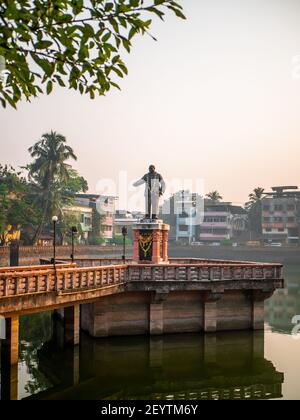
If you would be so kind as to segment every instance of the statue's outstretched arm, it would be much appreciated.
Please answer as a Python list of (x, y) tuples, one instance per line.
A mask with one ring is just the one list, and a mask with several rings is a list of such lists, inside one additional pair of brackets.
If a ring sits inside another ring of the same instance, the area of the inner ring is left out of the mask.
[(145, 183), (145, 181), (142, 177), (141, 179), (137, 181), (134, 183), (133, 184), (134, 187), (137, 187)]

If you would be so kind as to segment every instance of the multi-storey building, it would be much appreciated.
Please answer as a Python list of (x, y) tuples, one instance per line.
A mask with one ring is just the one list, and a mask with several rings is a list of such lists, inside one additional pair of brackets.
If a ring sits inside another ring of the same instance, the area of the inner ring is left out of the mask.
[(80, 238), (79, 237), (80, 242), (86, 242), (88, 239), (89, 235), (92, 231), (92, 208), (88, 205), (76, 202), (73, 206), (68, 207), (64, 209), (63, 210), (64, 213), (72, 214), (73, 215), (77, 218), (80, 223), (82, 231), (82, 234)]
[(300, 192), (297, 187), (273, 187), (272, 192), (266, 193), (267, 197), (262, 200), (262, 221), (263, 237), (266, 242), (296, 243), (297, 245), (299, 243), (300, 221)]
[(143, 216), (139, 217), (138, 217), (134, 214), (128, 211), (124, 210), (116, 210), (115, 216), (114, 219), (114, 236), (115, 238), (120, 237), (122, 237), (122, 228), (125, 227), (127, 228), (127, 234), (128, 238), (132, 239), (132, 226), (139, 222), (140, 220)]
[(93, 216), (92, 219), (92, 235), (102, 237), (107, 242), (112, 241), (114, 234), (114, 218), (116, 203), (117, 198), (113, 196), (106, 196), (94, 194), (78, 194), (76, 197), (76, 203), (78, 204), (85, 205), (91, 208)]
[(204, 209), (205, 207), (203, 222), (198, 226), (197, 233), (197, 240), (203, 242), (209, 243), (210, 242), (220, 242), (226, 240), (238, 239), (245, 231), (247, 227), (247, 212), (242, 207), (233, 205), (229, 202), (217, 202), (210, 200), (205, 200)]
[(203, 199), (197, 194), (187, 190), (183, 190), (172, 195), (169, 199), (165, 201), (161, 209), (161, 216), (165, 222), (170, 224), (169, 239), (186, 243), (190, 243), (196, 240), (196, 229), (203, 214)]

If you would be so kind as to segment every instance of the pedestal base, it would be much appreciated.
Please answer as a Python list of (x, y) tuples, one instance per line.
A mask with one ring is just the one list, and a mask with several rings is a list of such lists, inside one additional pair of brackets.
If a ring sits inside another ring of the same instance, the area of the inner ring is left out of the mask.
[(148, 264), (168, 264), (168, 237), (169, 225), (164, 224), (162, 220), (157, 220), (153, 221), (146, 219), (133, 226), (133, 238), (134, 242), (133, 251), (133, 260), (135, 263)]

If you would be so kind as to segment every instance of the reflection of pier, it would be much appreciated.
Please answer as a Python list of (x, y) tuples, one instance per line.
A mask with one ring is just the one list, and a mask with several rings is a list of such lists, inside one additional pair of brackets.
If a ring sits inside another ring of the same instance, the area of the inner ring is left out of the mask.
[(239, 333), (223, 333), (206, 336), (202, 335), (173, 335), (146, 339), (141, 337), (119, 338), (100, 340), (93, 340), (85, 336), (81, 341), (80, 349), (71, 349), (59, 352), (48, 342), (39, 353), (39, 368), (53, 384), (52, 388), (29, 398), (32, 399), (153, 399), (261, 399), (280, 398), (283, 379), (283, 374), (276, 371), (272, 363), (264, 359), (264, 337), (262, 332), (243, 332)]

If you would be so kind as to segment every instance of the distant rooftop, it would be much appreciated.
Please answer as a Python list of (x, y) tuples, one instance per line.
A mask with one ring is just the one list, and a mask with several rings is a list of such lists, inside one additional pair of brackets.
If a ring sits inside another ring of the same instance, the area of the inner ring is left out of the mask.
[(300, 197), (300, 191), (298, 188), (298, 186), (274, 186), (276, 187), (272, 187), (272, 192), (265, 192), (264, 194), (268, 196), (271, 196), (275, 198), (286, 197)]

